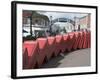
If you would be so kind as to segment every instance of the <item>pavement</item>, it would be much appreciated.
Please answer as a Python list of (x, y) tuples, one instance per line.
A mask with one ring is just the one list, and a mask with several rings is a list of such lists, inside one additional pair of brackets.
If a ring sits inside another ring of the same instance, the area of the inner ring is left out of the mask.
[(91, 64), (91, 59), (90, 61), (91, 57), (91, 53), (90, 50), (91, 52), (90, 48), (86, 48), (88, 49), (81, 49), (69, 52), (64, 53), (56, 57), (51, 58), (50, 60), (41, 66), (41, 68), (55, 68), (68, 67), (77, 67), (86, 66), (90, 66)]

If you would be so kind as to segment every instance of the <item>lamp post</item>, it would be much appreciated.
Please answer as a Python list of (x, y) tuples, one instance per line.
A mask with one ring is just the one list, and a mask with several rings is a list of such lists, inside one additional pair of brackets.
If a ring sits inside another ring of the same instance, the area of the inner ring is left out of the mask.
[(32, 37), (32, 14), (34, 13), (31, 13), (30, 20), (30, 34)]
[(74, 23), (75, 21), (74, 30), (75, 31), (77, 26), (77, 22), (76, 17), (74, 17)]
[(74, 30), (79, 30), (80, 32), (80, 19), (78, 17), (74, 17), (75, 27), (74, 25)]
[(50, 16), (50, 33), (52, 33), (52, 16)]

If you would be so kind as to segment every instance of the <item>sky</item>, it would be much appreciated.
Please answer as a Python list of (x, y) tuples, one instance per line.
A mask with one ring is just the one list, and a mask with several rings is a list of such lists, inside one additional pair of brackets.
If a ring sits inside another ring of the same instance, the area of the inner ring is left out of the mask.
[(68, 18), (73, 20), (75, 16), (76, 17), (80, 17), (78, 18), (83, 17), (89, 14), (85, 13), (73, 13), (65, 12), (67, 13), (63, 12), (51, 12), (47, 11), (49, 12), (43, 11), (38, 11), (38, 13), (43, 14), (49, 17), (49, 19), (51, 15), (52, 16), (52, 20), (58, 18)]

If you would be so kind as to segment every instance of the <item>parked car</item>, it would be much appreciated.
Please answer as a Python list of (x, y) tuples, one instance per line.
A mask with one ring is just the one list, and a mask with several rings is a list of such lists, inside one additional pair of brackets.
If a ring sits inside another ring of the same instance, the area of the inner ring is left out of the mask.
[(23, 29), (23, 37), (26, 37), (30, 35), (30, 32)]

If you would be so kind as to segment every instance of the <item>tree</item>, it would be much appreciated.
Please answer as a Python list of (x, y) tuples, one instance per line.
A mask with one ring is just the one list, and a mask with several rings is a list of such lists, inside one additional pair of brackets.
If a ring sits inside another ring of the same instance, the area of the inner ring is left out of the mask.
[(66, 30), (64, 26), (63, 31), (65, 34), (66, 32)]

